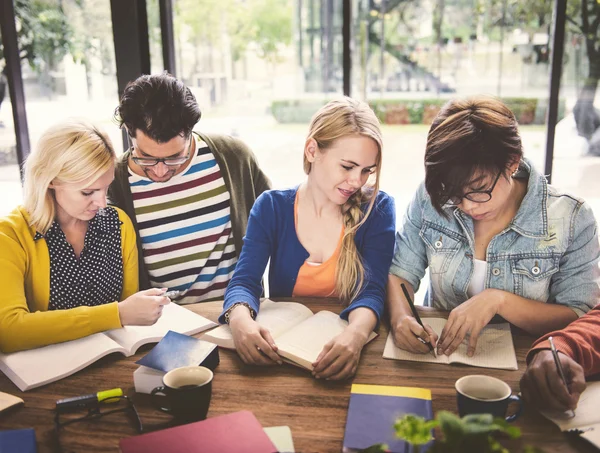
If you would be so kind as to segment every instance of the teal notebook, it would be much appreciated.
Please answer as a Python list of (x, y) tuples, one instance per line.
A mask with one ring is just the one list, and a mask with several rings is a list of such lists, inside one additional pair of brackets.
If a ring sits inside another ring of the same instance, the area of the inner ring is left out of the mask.
[[(427, 420), (433, 419), (431, 391), (427, 389), (407, 387), (352, 384), (344, 440), (344, 451), (350, 451), (363, 449), (379, 443), (387, 444), (391, 453), (411, 453), (410, 445), (396, 437), (393, 426), (396, 419), (407, 414), (411, 414), (423, 417)], [(427, 452), (429, 445), (421, 446), (420, 453)]]

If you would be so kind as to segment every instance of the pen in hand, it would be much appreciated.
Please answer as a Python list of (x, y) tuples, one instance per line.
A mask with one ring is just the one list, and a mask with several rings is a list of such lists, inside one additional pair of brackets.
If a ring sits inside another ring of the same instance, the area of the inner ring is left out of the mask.
[[(567, 381), (559, 358), (558, 353), (553, 341), (553, 337), (551, 335), (548, 339), (551, 349), (555, 364), (559, 375), (569, 394), (571, 393), (569, 389)], [(575, 411), (571, 409), (572, 417), (575, 417)]]
[[(401, 283), (401, 287), (405, 297), (407, 300), (412, 312), (415, 319), (420, 326), (425, 330), (425, 328), (415, 307), (411, 297), (403, 282)], [(430, 353), (436, 358), (434, 346), (429, 342), (422, 339), (421, 337), (417, 336), (418, 340), (420, 341), (428, 347)]]

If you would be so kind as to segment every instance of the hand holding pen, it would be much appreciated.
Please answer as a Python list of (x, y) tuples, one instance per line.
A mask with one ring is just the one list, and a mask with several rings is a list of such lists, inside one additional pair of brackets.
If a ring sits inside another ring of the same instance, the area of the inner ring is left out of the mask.
[[(569, 386), (566, 377), (556, 348), (552, 337), (551, 335), (548, 339), (556, 368), (562, 382), (569, 393), (570, 394)], [(575, 417), (575, 412), (572, 408), (571, 412), (573, 417)]]
[(544, 349), (534, 350), (527, 367), (520, 381), (521, 392), (527, 404), (542, 410), (565, 411), (572, 417), (576, 416), (573, 409), (576, 407), (582, 392), (586, 389), (585, 374), (583, 368), (574, 360), (566, 354), (558, 353), (555, 340), (548, 338), (550, 349)]
[(401, 287), (404, 295), (411, 309), (414, 318), (421, 328), (421, 332), (415, 332), (412, 328), (411, 330), (412, 334), (422, 343), (427, 346), (430, 354), (435, 358), (435, 344), (437, 339), (437, 335), (432, 338), (433, 331), (431, 334), (421, 320), (411, 297), (404, 283), (401, 283)]

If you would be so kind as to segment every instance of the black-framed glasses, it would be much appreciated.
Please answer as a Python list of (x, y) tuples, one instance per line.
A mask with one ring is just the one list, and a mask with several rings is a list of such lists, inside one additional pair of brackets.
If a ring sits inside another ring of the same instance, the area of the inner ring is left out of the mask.
[[(131, 156), (132, 160), (139, 166), (148, 167), (154, 166), (161, 162), (168, 166), (179, 166), (185, 163), (189, 158), (191, 153), (192, 143), (192, 137), (190, 137), (190, 143), (188, 147), (188, 151), (186, 155), (182, 156), (162, 158), (146, 157)], [(130, 137), (128, 137), (133, 150), (136, 150)]]
[(502, 169), (496, 177), (490, 189), (481, 191), (471, 191), (461, 196), (453, 196), (449, 197), (448, 202), (452, 205), (457, 206), (461, 203), (463, 198), (467, 198), (466, 199), (476, 203), (485, 203), (491, 200), (493, 191), (499, 179), (502, 174)]
[[(66, 426), (77, 422), (84, 421), (95, 420), (111, 414), (122, 412), (128, 416), (138, 433), (143, 433), (143, 425), (138, 412), (132, 400), (126, 396), (122, 395), (105, 399), (85, 408), (88, 412), (83, 415), (77, 415), (74, 417), (69, 417), (67, 414), (71, 415), (79, 410), (75, 408), (68, 410), (63, 410), (55, 409), (54, 423), (57, 436), (61, 429)], [(61, 421), (61, 414), (63, 418)]]

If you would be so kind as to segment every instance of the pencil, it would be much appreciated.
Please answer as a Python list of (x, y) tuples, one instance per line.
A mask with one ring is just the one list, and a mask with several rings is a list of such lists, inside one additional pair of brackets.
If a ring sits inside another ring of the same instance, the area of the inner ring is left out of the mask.
[[(418, 323), (421, 327), (425, 328), (421, 319), (418, 313), (410, 295), (405, 286), (404, 283), (401, 283), (401, 287), (410, 307), (414, 317)], [(433, 347), (430, 342), (427, 342), (420, 337), (416, 336), (420, 341), (428, 346), (429, 352), (436, 358), (435, 352)]]
[[(559, 358), (558, 353), (554, 344), (552, 335), (548, 339), (551, 349), (551, 350), (557, 370), (560, 377), (568, 392), (570, 393), (564, 372)], [(571, 409), (572, 417), (575, 417), (575, 411)]]

